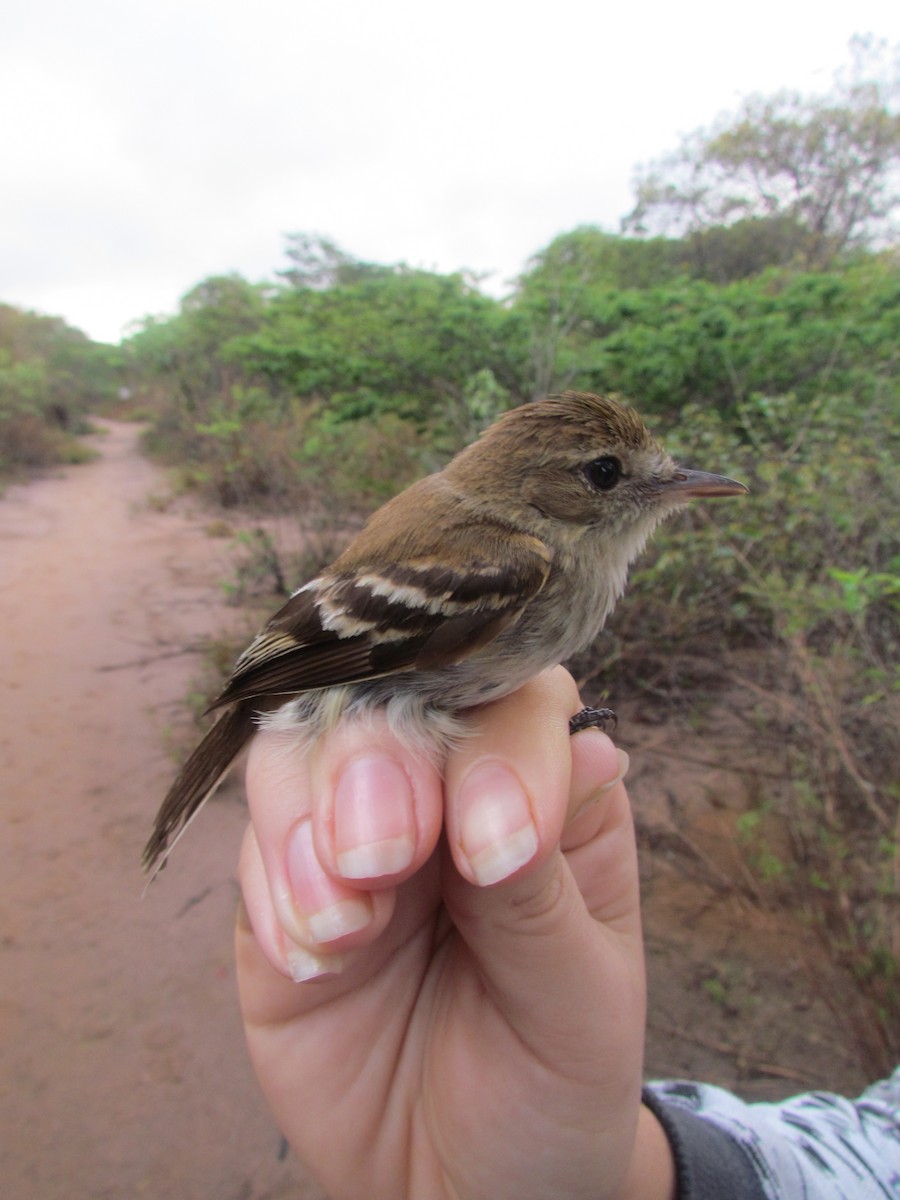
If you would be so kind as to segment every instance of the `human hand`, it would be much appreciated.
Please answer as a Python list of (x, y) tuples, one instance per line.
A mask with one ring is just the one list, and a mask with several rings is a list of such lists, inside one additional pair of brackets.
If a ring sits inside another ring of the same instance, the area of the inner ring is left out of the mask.
[(470, 717), (473, 732), (450, 757), (443, 776), (402, 747), (381, 724), (344, 725), (306, 754), (277, 734), (260, 734), (253, 743), (246, 778), (252, 819), (241, 854), (242, 909), (237, 926), (238, 974), (248, 1045), (261, 1085), (285, 1136), (334, 1200), (428, 1200), (668, 1197), (673, 1187), (671, 1158), (655, 1117), (640, 1107), (645, 991), (633, 829), (617, 751), (606, 736), (592, 729), (569, 738), (567, 719), (581, 707), (571, 676), (557, 668)]

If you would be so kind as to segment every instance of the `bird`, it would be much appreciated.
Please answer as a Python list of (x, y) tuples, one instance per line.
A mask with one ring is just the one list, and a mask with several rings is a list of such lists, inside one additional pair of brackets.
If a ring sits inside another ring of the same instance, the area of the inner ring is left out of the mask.
[[(596, 637), (625, 588), (628, 569), (658, 524), (691, 499), (741, 494), (749, 489), (732, 478), (677, 466), (632, 407), (617, 397), (570, 390), (510, 408), (441, 470), (414, 483), (376, 511), (340, 556), (286, 600), (238, 658), (229, 679), (209, 708), (222, 714), (184, 764), (159, 809), (141, 861), (151, 879), (258, 727), (290, 733), (307, 746), (345, 719), (362, 719), (383, 709), (390, 729), (407, 746), (438, 764), (465, 731), (465, 711), (512, 693), (533, 676), (585, 649)], [(571, 731), (596, 722), (579, 714)]]

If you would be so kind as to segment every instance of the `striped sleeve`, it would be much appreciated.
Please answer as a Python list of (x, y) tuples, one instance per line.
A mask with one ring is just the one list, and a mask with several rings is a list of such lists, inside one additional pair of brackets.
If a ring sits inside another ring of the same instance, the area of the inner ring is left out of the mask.
[(662, 1123), (672, 1146), (678, 1177), (678, 1200), (793, 1200), (900, 1200), (900, 1068), (889, 1078), (871, 1086), (856, 1101), (822, 1091), (802, 1094), (779, 1103), (747, 1103), (721, 1088), (681, 1081), (654, 1082), (645, 1089), (644, 1100)]

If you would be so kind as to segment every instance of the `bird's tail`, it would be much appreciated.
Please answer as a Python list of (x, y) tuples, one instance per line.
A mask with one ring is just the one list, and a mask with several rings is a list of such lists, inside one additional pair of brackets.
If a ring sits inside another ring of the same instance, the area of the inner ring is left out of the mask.
[(153, 831), (143, 851), (142, 863), (151, 880), (165, 864), (167, 857), (190, 823), (222, 781), (232, 763), (253, 732), (252, 710), (247, 704), (238, 704), (219, 719), (190, 756), (169, 790), (156, 816)]

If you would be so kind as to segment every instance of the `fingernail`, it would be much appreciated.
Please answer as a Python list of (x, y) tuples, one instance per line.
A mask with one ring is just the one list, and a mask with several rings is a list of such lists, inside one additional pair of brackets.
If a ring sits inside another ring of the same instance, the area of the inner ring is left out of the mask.
[(325, 873), (315, 853), (311, 821), (305, 820), (297, 825), (289, 838), (287, 855), (288, 877), (294, 903), (306, 932), (311, 940), (318, 943), (327, 943), (366, 927), (372, 919), (372, 911), (367, 898), (344, 887)]
[(344, 768), (336, 785), (334, 803), (334, 831), (336, 862), (341, 875), (348, 879), (365, 879), (400, 873), (413, 861), (415, 846), (414, 834), (415, 822), (412, 786), (406, 773), (397, 761), (387, 755), (371, 754), (352, 761)]
[(329, 975), (335, 975), (340, 974), (344, 967), (345, 959), (341, 956), (318, 956), (301, 947), (293, 945), (286, 952), (286, 959), (292, 980), (297, 983), (306, 982)]
[(617, 752), (619, 769), (615, 777), (597, 788), (586, 801), (573, 812), (567, 819), (573, 820), (592, 807), (626, 777), (630, 764), (630, 758), (627, 752), (620, 748), (616, 748)]
[(623, 781), (627, 774), (630, 764), (630, 757), (626, 751), (618, 747), (616, 748), (619, 769), (615, 777), (603, 785), (598, 790), (597, 795), (600, 796), (608, 792), (619, 783)]
[(539, 844), (527, 797), (518, 779), (507, 768), (497, 763), (484, 763), (475, 767), (464, 781), (459, 796), (461, 850), (477, 883), (486, 886), (506, 878), (534, 857)]

